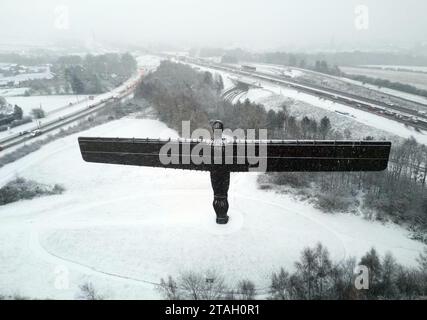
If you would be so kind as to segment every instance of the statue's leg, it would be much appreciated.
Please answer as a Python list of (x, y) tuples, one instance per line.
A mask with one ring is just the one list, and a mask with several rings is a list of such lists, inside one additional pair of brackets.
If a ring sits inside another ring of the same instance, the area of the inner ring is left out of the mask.
[(217, 216), (216, 221), (219, 224), (227, 224), (229, 217), (227, 214), (229, 206), (228, 201), (228, 192), (230, 180), (230, 172), (226, 170), (217, 169), (210, 172), (211, 180), (212, 187), (214, 192), (214, 197), (213, 206)]

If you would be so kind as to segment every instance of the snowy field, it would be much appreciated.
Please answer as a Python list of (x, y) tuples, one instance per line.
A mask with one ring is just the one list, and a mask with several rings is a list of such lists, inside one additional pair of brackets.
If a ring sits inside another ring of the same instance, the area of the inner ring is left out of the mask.
[(23, 96), (27, 90), (31, 89), (30, 88), (26, 88), (25, 87), (21, 88), (1, 88), (0, 91), (0, 96), (4, 97)]
[[(297, 201), (290, 196), (257, 189), (257, 174), (233, 174), (231, 178), (230, 196), (230, 223), (225, 226), (216, 225), (212, 202), (212, 192), (208, 173), (84, 163), (81, 157), (77, 142), (77, 136), (148, 137), (176, 137), (176, 133), (157, 120), (138, 120), (129, 118), (112, 122), (50, 143), (38, 151), (0, 169), (0, 186), (17, 176), (49, 184), (60, 183), (67, 189), (64, 194), (15, 203), (0, 208), (0, 287), (4, 294), (18, 293), (29, 297), (73, 299), (82, 282), (89, 281), (108, 298), (130, 298), (149, 299), (158, 297), (153, 284), (170, 274), (174, 276), (185, 270), (201, 271), (215, 269), (223, 273), (229, 283), (245, 278), (253, 279), (258, 289), (268, 286), (270, 273), (283, 266), (291, 270), (304, 246), (312, 246), (320, 241), (329, 248), (332, 258), (337, 261), (353, 255), (359, 257), (373, 246), (382, 254), (390, 250), (401, 264), (415, 266), (417, 257), (424, 247), (421, 243), (409, 239), (407, 231), (396, 226), (367, 221), (358, 216), (347, 214), (324, 214), (307, 203)], [(69, 286), (58, 286), (58, 277), (65, 277), (69, 280)]]
[(242, 65), (246, 65), (250, 66), (255, 67), (257, 72), (261, 72), (267, 74), (278, 76), (286, 76), (292, 78), (296, 78), (300, 77), (304, 75), (304, 72), (296, 68), (283, 66), (284, 65), (279, 65), (259, 63), (245, 63), (243, 62), (239, 64), (229, 64), (232, 66), (236, 68), (240, 68)]
[(137, 56), (136, 59), (139, 67), (143, 67), (146, 72), (150, 72), (154, 70), (159, 66), (161, 61), (164, 60), (160, 57), (151, 55), (140, 55), (142, 56)]
[(412, 101), (420, 103), (427, 105), (427, 97), (425, 97), (408, 93), (401, 91), (396, 90), (383, 87), (379, 87), (371, 84), (365, 83), (358, 81), (342, 77), (335, 77), (335, 78), (345, 82), (351, 83), (360, 86), (377, 91), (377, 92), (381, 92), (398, 97)]
[(27, 73), (19, 74), (14, 76), (10, 76), (6, 77), (0, 76), (0, 84), (6, 84), (10, 82), (17, 83), (30, 80), (51, 79), (55, 76), (48, 70), (47, 70), (43, 72), (31, 73)]
[(7, 97), (7, 102), (11, 104), (20, 106), (23, 110), (25, 115), (29, 115), (32, 109), (41, 107), (46, 113), (49, 113), (67, 106), (71, 104), (77, 104), (88, 99), (88, 95), (50, 95), (48, 96), (32, 96), (24, 97), (26, 96), (16, 97)]
[(422, 73), (418, 73), (403, 71), (386, 70), (378, 69), (363, 68), (351, 67), (339, 67), (342, 71), (349, 74), (360, 75), (377, 78), (389, 80), (393, 82), (399, 82), (407, 84), (412, 85), (418, 88), (427, 90), (427, 74)]

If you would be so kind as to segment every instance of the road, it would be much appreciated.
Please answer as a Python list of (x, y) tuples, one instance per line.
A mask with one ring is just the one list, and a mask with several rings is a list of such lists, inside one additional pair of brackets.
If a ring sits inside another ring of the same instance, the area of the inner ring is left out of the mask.
[[(38, 125), (33, 126), (20, 133), (17, 133), (0, 140), (0, 151), (16, 146), (34, 138), (35, 136), (33, 132), (37, 131), (38, 136), (60, 128), (87, 116), (99, 111), (109, 103), (116, 101), (116, 102), (125, 101), (133, 95), (135, 89), (142, 78), (142, 72), (139, 72), (137, 76), (130, 79), (120, 86), (109, 92), (100, 96), (101, 98), (92, 102), (92, 103), (82, 109), (69, 113)], [(19, 127), (15, 128), (19, 130)]]

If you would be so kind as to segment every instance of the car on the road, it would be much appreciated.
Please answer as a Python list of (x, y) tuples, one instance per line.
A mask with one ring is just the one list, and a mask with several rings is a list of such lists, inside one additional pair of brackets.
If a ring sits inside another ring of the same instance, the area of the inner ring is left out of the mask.
[(31, 132), (30, 135), (32, 137), (40, 136), (42, 133), (42, 131), (40, 130), (35, 130)]

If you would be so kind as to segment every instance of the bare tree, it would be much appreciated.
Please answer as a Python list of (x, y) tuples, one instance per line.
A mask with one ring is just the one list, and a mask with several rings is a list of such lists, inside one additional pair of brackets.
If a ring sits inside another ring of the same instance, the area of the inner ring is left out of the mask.
[(254, 283), (249, 280), (241, 280), (243, 281), (239, 281), (238, 285), (237, 294), (237, 299), (240, 300), (254, 300), (256, 295)]
[(297, 269), (298, 274), (304, 282), (306, 287), (306, 291), (305, 298), (309, 300), (313, 299), (314, 296), (317, 277), (318, 265), (317, 255), (315, 249), (309, 248), (305, 248), (302, 253), (300, 261), (296, 262), (295, 265)]
[(271, 277), (270, 294), (272, 299), (281, 300), (287, 300), (291, 298), (291, 296), (289, 290), (290, 284), (290, 280), (289, 273), (283, 268), (282, 267), (278, 273), (273, 273)]
[(180, 300), (182, 299), (182, 295), (175, 280), (170, 276), (169, 275), (167, 281), (166, 281), (162, 278), (159, 285), (157, 289), (162, 295), (166, 300)]
[(180, 278), (179, 283), (182, 288), (184, 293), (189, 299), (196, 300), (215, 300), (222, 299), (227, 293), (227, 289), (224, 283), (224, 279), (217, 272), (209, 270), (203, 275), (199, 273), (191, 272), (187, 272), (183, 274)]
[(329, 290), (329, 286), (331, 285), (331, 280), (332, 262), (329, 257), (329, 253), (327, 249), (320, 242), (316, 247), (316, 256), (317, 264), (316, 262), (317, 270), (316, 275), (316, 279), (317, 299), (323, 299)]

